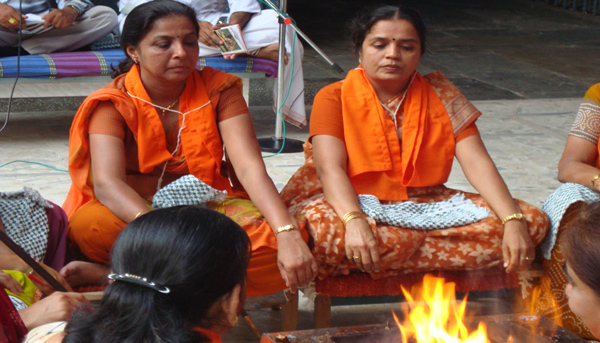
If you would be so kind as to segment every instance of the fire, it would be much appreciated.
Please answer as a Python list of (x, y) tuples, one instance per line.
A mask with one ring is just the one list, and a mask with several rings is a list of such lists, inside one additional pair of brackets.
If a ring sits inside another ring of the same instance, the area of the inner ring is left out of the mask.
[(459, 305), (455, 298), (455, 283), (445, 283), (444, 279), (425, 275), (422, 288), (418, 289), (413, 288), (411, 294), (402, 287), (403, 292), (410, 307), (410, 311), (403, 310), (406, 323), (402, 324), (394, 312), (394, 318), (399, 327), (402, 334), (402, 343), (414, 342), (421, 343), (489, 343), (486, 327), (480, 322), (476, 331), (469, 333), (463, 321), (467, 303), (465, 298)]

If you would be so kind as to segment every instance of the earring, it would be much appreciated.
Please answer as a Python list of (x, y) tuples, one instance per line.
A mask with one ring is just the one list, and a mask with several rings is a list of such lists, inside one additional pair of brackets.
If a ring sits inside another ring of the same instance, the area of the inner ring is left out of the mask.
[(234, 327), (236, 327), (238, 325), (239, 317), (238, 315), (235, 316), (235, 320), (233, 326)]
[(361, 58), (358, 59), (359, 64), (363, 63), (361, 62)]
[(136, 58), (132, 58), (133, 62), (136, 64), (140, 63), (138, 62), (140, 61)]

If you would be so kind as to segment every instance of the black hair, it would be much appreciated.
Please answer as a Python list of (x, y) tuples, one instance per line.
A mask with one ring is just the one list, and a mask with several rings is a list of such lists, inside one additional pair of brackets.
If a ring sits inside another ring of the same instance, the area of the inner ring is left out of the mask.
[(194, 9), (177, 1), (171, 0), (154, 0), (135, 7), (127, 16), (124, 23), (120, 40), (120, 47), (125, 53), (126, 57), (117, 67), (112, 70), (111, 77), (114, 78), (130, 70), (134, 63), (127, 51), (127, 47), (130, 46), (137, 48), (142, 39), (151, 31), (155, 22), (160, 19), (169, 16), (180, 16), (187, 17), (194, 26), (196, 34), (199, 35), (199, 26)]
[[(223, 316), (214, 316), (214, 310), (209, 315), (209, 310), (237, 285), (244, 286), (249, 258), (250, 242), (246, 232), (227, 216), (211, 210), (192, 206), (181, 206), (157, 210), (142, 216), (131, 223), (120, 233), (114, 245), (111, 258), (113, 273), (120, 274), (126, 273), (140, 276), (171, 289), (168, 294), (128, 282), (116, 281), (107, 287), (100, 304), (94, 309), (83, 309), (75, 312), (66, 327), (64, 343), (79, 342), (93, 343), (106, 342), (207, 342), (206, 336), (191, 330), (195, 327), (207, 327), (213, 325), (225, 325)], [(243, 303), (243, 291), (240, 298)]]
[(389, 6), (370, 7), (363, 9), (350, 23), (349, 27), (355, 54), (358, 55), (361, 49), (365, 38), (375, 24), (382, 20), (406, 20), (410, 22), (416, 30), (420, 39), (421, 49), (421, 56), (426, 52), (426, 38), (427, 30), (423, 20), (419, 12), (415, 9), (403, 6), (404, 5), (395, 6), (387, 5)]
[(560, 242), (563, 255), (568, 264), (581, 281), (591, 288), (597, 297), (600, 298), (600, 271), (600, 252), (598, 248), (600, 245), (600, 202), (588, 204), (583, 204), (578, 209), (576, 213), (576, 217), (565, 225)]

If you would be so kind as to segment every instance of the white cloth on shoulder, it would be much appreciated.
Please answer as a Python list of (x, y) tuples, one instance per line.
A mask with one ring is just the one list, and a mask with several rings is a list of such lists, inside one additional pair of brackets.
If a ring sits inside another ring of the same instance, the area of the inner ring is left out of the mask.
[(555, 245), (561, 220), (569, 207), (576, 202), (581, 202), (590, 203), (600, 201), (600, 194), (582, 185), (574, 183), (565, 183), (553, 192), (544, 202), (541, 209), (548, 214), (550, 222), (550, 228), (545, 238), (539, 246), (545, 259), (550, 259), (552, 250)]
[(203, 205), (209, 202), (217, 202), (224, 201), (227, 193), (213, 188), (192, 175), (186, 175), (168, 184), (157, 192), (153, 197), (152, 206), (155, 209), (172, 207), (182, 205)]
[(383, 205), (380, 202), (375, 196), (362, 194), (358, 195), (359, 204), (363, 212), (380, 224), (389, 225), (404, 228), (423, 230), (441, 229), (465, 225), (477, 222), (490, 216), (491, 212), (485, 207), (479, 207), (473, 201), (465, 198), (464, 194), (460, 193), (445, 201), (429, 203), (417, 203), (410, 201), (405, 201), (397, 204)]

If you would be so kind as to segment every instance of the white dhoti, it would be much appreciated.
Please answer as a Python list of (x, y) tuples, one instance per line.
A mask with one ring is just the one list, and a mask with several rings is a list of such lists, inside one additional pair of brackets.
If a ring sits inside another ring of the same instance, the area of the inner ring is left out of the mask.
[[(21, 45), (29, 54), (44, 54), (56, 52), (66, 52), (75, 50), (92, 43), (97, 40), (105, 36), (114, 30), (117, 24), (117, 15), (111, 8), (104, 6), (93, 6), (82, 14), (74, 21), (73, 25), (63, 29), (52, 28), (46, 31), (32, 35), (23, 33)], [(18, 42), (18, 32), (15, 30), (0, 29), (0, 46), (15, 46)]]
[[(288, 27), (286, 30), (286, 39), (285, 44), (288, 63), (285, 68), (284, 83), (284, 97), (289, 92), (281, 110), (283, 117), (292, 124), (301, 127), (307, 125), (306, 118), (304, 95), (304, 85), (302, 64), (303, 52), (303, 46), (292, 28)], [(243, 37), (249, 52), (251, 51), (279, 42), (279, 35), (278, 14), (273, 10), (263, 10), (258, 14), (254, 14), (242, 31)], [(207, 56), (220, 55), (221, 53), (218, 47), (212, 47), (200, 43), (200, 56)], [(273, 96), (274, 110), (275, 110), (277, 95), (277, 84), (275, 82)], [(212, 24), (215, 25), (219, 18), (217, 17)]]

